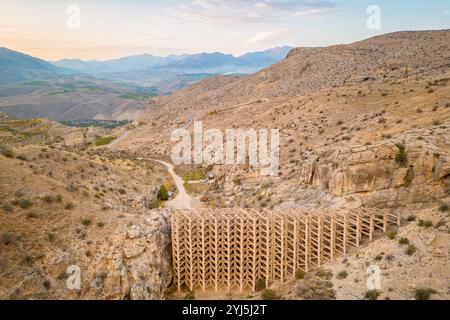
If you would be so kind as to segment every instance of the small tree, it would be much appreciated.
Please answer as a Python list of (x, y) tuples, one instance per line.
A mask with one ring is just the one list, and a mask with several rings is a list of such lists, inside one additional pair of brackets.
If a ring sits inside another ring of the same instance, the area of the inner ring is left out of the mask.
[(163, 185), (162, 185), (159, 190), (158, 194), (158, 198), (163, 201), (167, 201), (169, 199), (168, 192), (165, 186)]

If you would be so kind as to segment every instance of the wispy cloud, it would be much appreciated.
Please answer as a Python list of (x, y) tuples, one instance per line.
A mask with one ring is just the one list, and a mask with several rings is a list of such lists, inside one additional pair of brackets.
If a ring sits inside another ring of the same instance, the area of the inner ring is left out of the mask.
[(332, 1), (314, 0), (214, 0), (192, 0), (191, 2), (178, 8), (177, 15), (182, 18), (207, 23), (215, 22), (224, 23), (262, 23), (278, 21), (282, 21), (288, 18), (293, 18), (297, 16), (315, 14), (327, 12), (336, 8), (336, 4)]
[(258, 33), (250, 38), (244, 43), (247, 45), (258, 45), (262, 44), (269, 43), (274, 40), (278, 39), (288, 34), (289, 34), (290, 30), (288, 29), (278, 29), (270, 31)]

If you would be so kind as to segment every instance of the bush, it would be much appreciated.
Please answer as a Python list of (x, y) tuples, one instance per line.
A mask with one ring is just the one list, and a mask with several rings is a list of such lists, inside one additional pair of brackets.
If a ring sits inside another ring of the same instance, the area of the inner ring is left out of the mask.
[(446, 220), (443, 218), (441, 218), (438, 222), (435, 227), (438, 228), (443, 227), (441, 226), (446, 226)]
[(9, 146), (5, 144), (0, 144), (0, 153), (6, 157), (10, 158), (14, 158), (15, 154), (12, 148)]
[(74, 208), (74, 204), (70, 202), (67, 202), (64, 207), (64, 209), (69, 210), (73, 210)]
[(95, 143), (96, 146), (102, 146), (110, 144), (110, 143), (117, 138), (110, 136), (106, 137), (104, 137), (100, 139), (98, 139)]
[(24, 161), (28, 161), (28, 157), (27, 156), (23, 154), (20, 154), (15, 157), (18, 159)]
[(377, 300), (380, 295), (381, 295), (381, 291), (377, 290), (370, 290), (366, 292), (364, 296), (364, 299), (369, 300)]
[(275, 291), (274, 291), (270, 289), (265, 289), (262, 293), (262, 295), (261, 296), (263, 300), (275, 300), (279, 299), (279, 298)]
[(34, 219), (38, 217), (38, 216), (35, 212), (29, 211), (31, 212), (27, 213), (27, 218), (32, 219)]
[(192, 291), (190, 291), (185, 295), (184, 300), (195, 300), (196, 298), (195, 293)]
[(261, 291), (265, 289), (266, 288), (266, 284), (264, 279), (258, 279), (256, 282), (255, 286), (255, 290), (257, 291)]
[(431, 296), (431, 295), (437, 293), (437, 291), (433, 289), (429, 288), (417, 288), (415, 291), (415, 299), (418, 300), (429, 300)]
[(18, 206), (23, 209), (28, 209), (32, 207), (33, 206), (33, 202), (30, 200), (23, 198), (19, 199), (17, 199), (13, 200), (12, 204)]
[(409, 245), (410, 243), (410, 242), (408, 238), (402, 237), (401, 239), (400, 237), (399, 243), (402, 245)]
[(14, 239), (13, 241), (13, 236), (11, 234), (7, 233), (3, 234), (2, 234), (1, 238), (1, 242), (5, 245), (9, 245), (13, 243)]
[(448, 212), (450, 207), (448, 203), (442, 203), (439, 208), (440, 211), (443, 212)]
[(411, 214), (411, 215), (408, 216), (407, 221), (410, 222), (417, 220), (416, 219), (416, 215)]
[(414, 245), (410, 244), (407, 248), (405, 253), (410, 256), (416, 253), (417, 252), (417, 248)]
[(87, 226), (86, 227), (91, 225), (92, 223), (91, 219), (87, 218), (86, 218), (81, 221), (81, 222), (83, 226)]
[(329, 280), (331, 280), (333, 276), (333, 273), (331, 271), (323, 269), (317, 269), (315, 274), (317, 277)]
[(307, 273), (301, 270), (297, 270), (295, 274), (296, 279), (300, 280), (303, 279), (304, 279), (304, 278), (306, 274)]
[(433, 226), (433, 224), (431, 220), (424, 220), (420, 219), (418, 223), (418, 226), (425, 227), (425, 228), (429, 228)]
[(46, 195), (43, 197), (43, 201), (47, 203), (61, 202), (62, 200), (62, 196), (60, 195)]
[(158, 194), (158, 198), (162, 201), (167, 201), (169, 199), (168, 192), (165, 186), (163, 185), (162, 185), (159, 190)]
[(393, 240), (394, 240), (397, 234), (395, 231), (389, 231), (387, 234), (388, 239)]
[(346, 279), (348, 275), (347, 271), (342, 271), (338, 273), (336, 277), (337, 279), (341, 280)]
[(303, 281), (299, 282), (297, 289), (297, 295), (305, 300), (336, 300), (336, 294), (333, 288), (333, 283), (328, 280), (316, 277), (308, 277)]
[(399, 166), (405, 166), (407, 163), (407, 155), (405, 149), (405, 148), (402, 144), (398, 144), (396, 145), (399, 150), (395, 158), (395, 160)]

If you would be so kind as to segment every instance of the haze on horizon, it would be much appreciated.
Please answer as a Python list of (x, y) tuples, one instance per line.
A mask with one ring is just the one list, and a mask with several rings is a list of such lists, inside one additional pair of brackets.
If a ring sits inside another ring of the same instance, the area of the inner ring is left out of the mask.
[[(408, 30), (430, 30), (450, 28), (450, 2), (435, 0), (426, 1), (388, 0), (231, 0), (169, 0), (165, 1), (145, 0), (101, 0), (97, 1), (81, 0), (22, 0), (0, 0), (0, 46), (19, 51), (48, 60), (57, 60), (65, 58), (74, 58), (104, 60), (145, 53), (163, 56), (173, 54), (208, 52), (222, 52), (236, 55), (286, 45), (294, 47), (305, 46), (323, 46), (341, 43), (348, 43), (388, 32)], [(367, 29), (366, 22), (369, 16), (366, 9), (371, 5), (377, 5), (381, 10), (381, 29)], [(81, 29), (71, 29), (66, 26), (69, 18), (68, 8), (75, 5), (80, 9)]]

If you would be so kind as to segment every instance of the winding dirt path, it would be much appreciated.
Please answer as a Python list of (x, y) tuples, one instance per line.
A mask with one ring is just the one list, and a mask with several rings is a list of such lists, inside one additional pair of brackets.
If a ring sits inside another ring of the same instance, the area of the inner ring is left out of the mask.
[(198, 200), (190, 196), (186, 191), (184, 187), (184, 180), (174, 172), (174, 167), (172, 164), (159, 160), (151, 159), (152, 161), (157, 162), (166, 166), (174, 181), (176, 187), (178, 191), (178, 195), (172, 200), (167, 202), (167, 206), (173, 209), (191, 209), (194, 207), (198, 206)]

